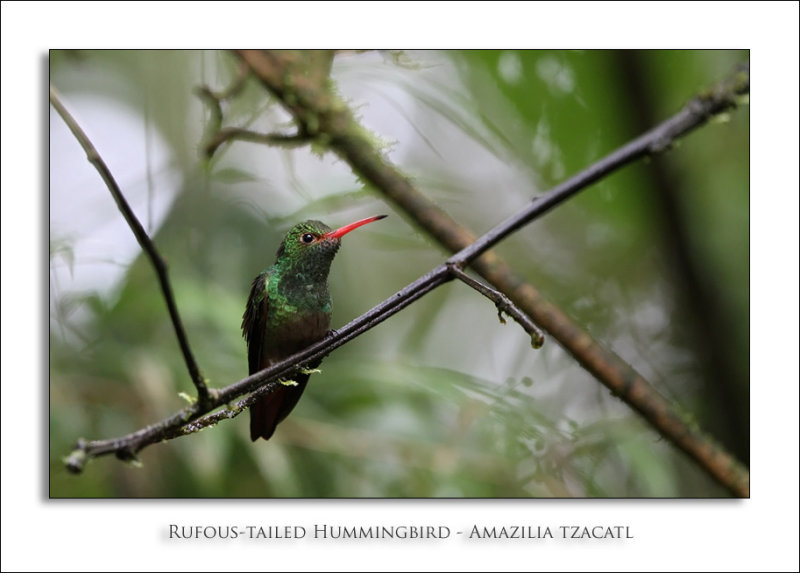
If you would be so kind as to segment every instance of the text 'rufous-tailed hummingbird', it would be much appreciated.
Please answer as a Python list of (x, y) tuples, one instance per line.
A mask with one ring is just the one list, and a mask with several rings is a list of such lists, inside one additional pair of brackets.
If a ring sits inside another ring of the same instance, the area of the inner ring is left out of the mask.
[[(385, 214), (364, 219), (334, 230), (320, 221), (310, 220), (297, 224), (288, 231), (277, 252), (276, 262), (253, 281), (242, 323), (243, 335), (247, 343), (249, 374), (253, 374), (283, 359), (324, 338), (329, 331), (332, 306), (327, 281), (331, 264), (339, 248), (344, 235), (365, 224), (385, 218)], [(250, 435), (253, 442), (259, 438), (269, 439), (280, 422), (286, 418), (300, 399), (309, 378), (308, 373), (299, 373), (293, 376), (293, 384), (283, 384), (251, 406)]]

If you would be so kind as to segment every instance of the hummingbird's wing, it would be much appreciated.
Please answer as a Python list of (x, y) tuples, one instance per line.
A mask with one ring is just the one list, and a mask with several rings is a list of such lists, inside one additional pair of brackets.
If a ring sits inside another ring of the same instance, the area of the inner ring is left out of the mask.
[[(254, 279), (248, 299), (241, 326), (247, 346), (248, 356), (248, 370), (251, 375), (268, 366), (268, 361), (263, 360), (269, 304), (267, 294), (267, 288), (272, 272), (269, 270), (260, 274)], [(264, 434), (266, 440), (271, 436), (278, 422), (272, 422), (277, 416), (277, 412), (283, 397), (270, 395), (262, 398), (255, 402), (250, 408), (251, 414), (250, 428), (251, 440), (255, 441)], [(277, 388), (278, 392), (282, 394), (282, 388)]]
[(268, 299), (266, 295), (267, 286), (272, 272), (269, 270), (258, 275), (253, 281), (250, 294), (247, 303), (241, 326), (248, 350), (248, 368), (251, 375), (264, 368), (261, 364), (261, 359), (266, 331), (266, 323), (268, 312)]

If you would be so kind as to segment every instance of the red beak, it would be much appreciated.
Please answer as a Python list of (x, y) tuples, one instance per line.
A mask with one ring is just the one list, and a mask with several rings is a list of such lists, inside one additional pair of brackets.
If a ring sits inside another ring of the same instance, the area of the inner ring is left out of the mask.
[(379, 215), (357, 221), (327, 233), (322, 237), (327, 238), (334, 238), (339, 239), (346, 234), (355, 229), (363, 225), (379, 220), (384, 219), (388, 215)]

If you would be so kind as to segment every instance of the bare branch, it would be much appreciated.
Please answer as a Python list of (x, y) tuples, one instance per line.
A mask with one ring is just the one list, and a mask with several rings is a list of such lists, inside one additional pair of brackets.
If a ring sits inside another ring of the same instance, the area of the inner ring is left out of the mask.
[(459, 267), (455, 263), (448, 262), (446, 264), (450, 272), (457, 278), (480, 293), (494, 302), (498, 310), (498, 317), (501, 323), (505, 324), (505, 320), (501, 314), (505, 313), (512, 317), (531, 337), (531, 343), (533, 348), (538, 349), (544, 344), (544, 334), (525, 313), (520, 310), (508, 297), (492, 288), (474, 279), (468, 275)]
[(189, 372), (198, 393), (198, 398), (201, 403), (207, 402), (211, 394), (193, 356), (174, 298), (168, 276), (166, 263), (158, 252), (154, 244), (141, 224), (123, 195), (113, 176), (100, 155), (88, 137), (62, 103), (54, 87), (50, 85), (50, 102), (65, 122), (86, 153), (88, 161), (93, 164), (103, 179), (138, 242), (150, 260), (156, 272), (175, 332)]

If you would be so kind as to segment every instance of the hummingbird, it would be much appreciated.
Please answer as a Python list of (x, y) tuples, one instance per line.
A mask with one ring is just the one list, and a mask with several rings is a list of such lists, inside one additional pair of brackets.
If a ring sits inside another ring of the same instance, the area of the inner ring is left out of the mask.
[[(342, 236), (363, 225), (382, 219), (387, 215), (379, 215), (357, 221), (335, 230), (316, 220), (308, 220), (294, 225), (285, 236), (277, 252), (275, 263), (256, 277), (253, 281), (241, 326), (247, 346), (249, 374), (253, 374), (281, 360), (324, 338), (329, 332), (332, 304), (327, 281), (332, 262), (341, 244)], [(260, 437), (268, 440), (273, 434), (278, 424), (287, 417), (299, 400), (309, 379), (309, 372), (295, 375), (293, 381), (280, 385), (270, 394), (261, 398), (250, 407), (250, 437), (253, 442)]]

